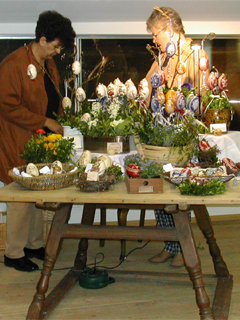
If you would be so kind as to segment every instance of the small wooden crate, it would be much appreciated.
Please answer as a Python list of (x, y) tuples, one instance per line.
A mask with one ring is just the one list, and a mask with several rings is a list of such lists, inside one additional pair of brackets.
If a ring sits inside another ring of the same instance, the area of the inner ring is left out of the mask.
[(162, 193), (163, 191), (163, 179), (161, 178), (146, 179), (136, 178), (129, 178), (127, 174), (125, 180), (128, 193), (139, 194), (153, 194)]

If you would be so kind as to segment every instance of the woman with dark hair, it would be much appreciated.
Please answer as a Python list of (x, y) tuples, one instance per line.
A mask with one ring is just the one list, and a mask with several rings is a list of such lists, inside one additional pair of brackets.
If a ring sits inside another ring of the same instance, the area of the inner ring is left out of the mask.
[[(59, 74), (53, 57), (61, 52), (63, 47), (73, 46), (76, 35), (69, 19), (54, 11), (46, 11), (39, 15), (35, 32), (36, 39), (29, 44), (18, 49), (7, 56), (0, 64), (0, 85), (1, 89), (0, 102), (0, 180), (6, 184), (12, 182), (8, 175), (9, 170), (18, 166), (25, 165), (25, 161), (19, 156), (23, 151), (25, 144), (38, 129), (44, 128), (53, 132), (63, 134), (63, 127), (55, 120), (54, 113), (63, 115), (62, 98), (59, 88)], [(34, 257), (43, 260), (45, 253), (42, 236), (43, 224), (42, 210), (35, 208), (35, 205), (27, 203), (7, 203), (7, 229), (6, 248), (4, 258), (5, 265), (21, 271), (33, 271), (38, 269), (38, 265), (28, 259)]]
[[(198, 92), (200, 92), (202, 77), (202, 71), (207, 72), (208, 70), (208, 61), (206, 52), (200, 50), (199, 55), (204, 58), (205, 65), (199, 73), (198, 62), (196, 59), (195, 53), (192, 47), (192, 39), (185, 36), (185, 32), (181, 17), (179, 15), (176, 11), (168, 7), (156, 7), (146, 22), (148, 32), (152, 33), (153, 42), (159, 50), (159, 57), (153, 63), (146, 77), (148, 82), (150, 91), (152, 94), (149, 99), (157, 97), (157, 90), (151, 86), (151, 77), (154, 73), (159, 71), (163, 73), (166, 81), (165, 85), (171, 90), (175, 87), (179, 88), (186, 83), (192, 87), (197, 87)], [(171, 241), (167, 241), (164, 248), (160, 253), (149, 259), (150, 262), (158, 263), (162, 263), (172, 258), (171, 266), (176, 267), (180, 267), (184, 265), (181, 247), (179, 242)], [(167, 214), (166, 210), (155, 210), (155, 214), (158, 225), (162, 227), (174, 227), (174, 222), (171, 214)], [(150, 100), (148, 104), (152, 104)]]

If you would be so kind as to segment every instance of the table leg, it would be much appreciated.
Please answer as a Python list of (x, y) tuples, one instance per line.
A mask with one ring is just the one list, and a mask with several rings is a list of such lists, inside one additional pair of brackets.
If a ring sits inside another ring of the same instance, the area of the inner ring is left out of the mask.
[[(117, 210), (118, 220), (118, 225), (121, 226), (126, 226), (127, 222), (127, 217), (129, 210), (130, 209), (124, 209), (122, 208)], [(121, 242), (121, 253), (119, 259), (120, 260), (121, 260), (125, 259), (126, 255), (126, 240), (122, 239)]]
[(29, 308), (26, 320), (34, 320), (43, 319), (43, 315), (45, 304), (45, 295), (48, 289), (49, 285), (49, 279), (60, 250), (62, 241), (61, 236), (64, 228), (64, 224), (68, 222), (71, 212), (72, 204), (62, 204), (56, 211), (53, 220), (52, 225), (46, 247), (46, 252), (45, 259), (43, 263), (43, 271), (41, 272), (41, 276), (39, 281), (37, 285), (37, 291), (34, 296), (33, 300)]
[[(86, 238), (82, 238), (79, 242), (78, 251), (75, 260), (74, 269), (77, 270), (82, 270), (86, 267), (87, 259), (88, 239)], [(84, 204), (83, 212), (82, 217), (82, 222), (80, 223), (87, 225), (92, 225), (94, 221), (95, 212), (96, 208), (96, 204)]]
[(186, 268), (188, 272), (194, 288), (196, 297), (196, 301), (199, 308), (200, 318), (202, 320), (214, 320), (213, 312), (210, 306), (210, 300), (206, 292), (202, 274), (201, 265), (197, 250), (192, 231), (189, 220), (188, 210), (184, 211), (180, 211), (173, 215), (175, 225), (181, 247), (186, 265)]
[(229, 272), (226, 264), (223, 259), (221, 255), (221, 253), (214, 236), (214, 232), (210, 218), (206, 206), (202, 205), (193, 205), (195, 206), (191, 206), (194, 211), (197, 221), (198, 224), (206, 239), (209, 246), (209, 250), (213, 260), (215, 272), (218, 277), (227, 277), (229, 276)]

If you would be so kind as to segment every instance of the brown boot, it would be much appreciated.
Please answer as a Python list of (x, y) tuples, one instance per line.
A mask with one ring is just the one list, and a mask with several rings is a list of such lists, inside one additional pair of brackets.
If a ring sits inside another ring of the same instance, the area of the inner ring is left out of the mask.
[(185, 264), (183, 257), (183, 255), (181, 254), (178, 254), (174, 255), (174, 257), (170, 265), (172, 267), (183, 267)]
[(166, 262), (166, 261), (174, 256), (174, 254), (172, 254), (167, 251), (163, 250), (162, 252), (157, 255), (153, 256), (152, 258), (148, 259), (149, 262), (158, 263), (162, 263)]

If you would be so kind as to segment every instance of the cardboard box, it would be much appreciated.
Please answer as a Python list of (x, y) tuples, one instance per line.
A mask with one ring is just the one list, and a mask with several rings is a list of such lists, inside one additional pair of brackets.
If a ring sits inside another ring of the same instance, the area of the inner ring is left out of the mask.
[(141, 194), (153, 194), (162, 193), (163, 191), (163, 179), (161, 178), (146, 179), (138, 178), (130, 178), (128, 177), (130, 176), (126, 175), (125, 181), (128, 193)]

